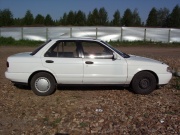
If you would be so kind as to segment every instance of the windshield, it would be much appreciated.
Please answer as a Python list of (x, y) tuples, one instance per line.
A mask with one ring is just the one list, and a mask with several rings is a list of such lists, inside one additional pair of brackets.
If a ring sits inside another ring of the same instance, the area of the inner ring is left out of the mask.
[(34, 50), (30, 55), (34, 55), (42, 48), (52, 40), (48, 40), (48, 41), (44, 43)]
[(129, 55), (125, 53), (120, 51), (117, 49), (113, 47), (109, 44), (103, 41), (100, 41), (105, 44), (113, 50), (124, 58), (129, 58), (130, 56)]

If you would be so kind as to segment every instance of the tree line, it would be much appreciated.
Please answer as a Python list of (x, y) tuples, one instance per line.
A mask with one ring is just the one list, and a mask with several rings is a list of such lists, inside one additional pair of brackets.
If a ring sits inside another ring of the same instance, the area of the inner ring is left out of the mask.
[(59, 20), (53, 20), (50, 14), (48, 14), (45, 16), (38, 14), (34, 17), (30, 10), (27, 10), (24, 17), (20, 18), (15, 18), (13, 17), (13, 13), (8, 9), (0, 10), (0, 27), (5, 26), (114, 26), (139, 27), (143, 26), (152, 27), (169, 27), (180, 28), (180, 9), (179, 5), (176, 5), (171, 12), (167, 8), (163, 8), (157, 9), (154, 6), (150, 11), (148, 16), (146, 22), (142, 22), (140, 17), (139, 14), (138, 9), (134, 9), (132, 12), (128, 7), (121, 16), (120, 10), (116, 10), (113, 15), (113, 19), (109, 21), (108, 14), (108, 13), (104, 7), (103, 7), (99, 9), (96, 8), (87, 15), (82, 11), (80, 10), (76, 12), (77, 11), (69, 11), (69, 13), (64, 13), (62, 17), (59, 18)]

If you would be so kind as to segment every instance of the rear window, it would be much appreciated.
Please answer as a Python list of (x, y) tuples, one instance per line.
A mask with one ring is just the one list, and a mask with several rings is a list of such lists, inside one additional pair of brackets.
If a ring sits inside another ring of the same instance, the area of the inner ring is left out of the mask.
[(44, 43), (34, 50), (30, 55), (35, 55), (40, 49), (41, 51), (41, 47), (42, 48), (52, 40), (48, 40), (48, 41)]

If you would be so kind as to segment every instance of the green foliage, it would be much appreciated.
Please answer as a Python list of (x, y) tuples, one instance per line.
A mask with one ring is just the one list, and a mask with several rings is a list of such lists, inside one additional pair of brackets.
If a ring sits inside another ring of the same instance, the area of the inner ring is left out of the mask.
[(132, 17), (132, 13), (130, 9), (126, 9), (123, 16), (122, 21), (122, 26), (132, 26), (133, 24)]
[(39, 41), (25, 40), (15, 40), (14, 38), (10, 37), (0, 37), (0, 46), (4, 45), (2, 46), (6, 45), (5, 46), (9, 45), (13, 46), (11, 45), (24, 46), (37, 46), (43, 43), (43, 41)]
[(11, 45), (15, 43), (15, 39), (11, 37), (0, 37), (0, 45)]
[(52, 122), (49, 124), (53, 127), (55, 127), (61, 122), (61, 118), (58, 118), (56, 119)]
[(32, 25), (34, 21), (33, 15), (30, 10), (27, 10), (27, 11), (23, 19), (23, 25)]
[(49, 126), (55, 127), (60, 123), (62, 119), (61, 118), (57, 118), (53, 121), (50, 121), (49, 117), (47, 116), (48, 117), (44, 117), (43, 120), (44, 124), (48, 125)]
[(108, 14), (106, 10), (104, 9), (106, 8), (100, 8), (99, 11), (96, 7), (91, 14), (91, 12), (89, 12), (87, 19), (87, 25), (94, 26), (105, 26), (109, 25)]
[[(119, 41), (109, 41), (108, 43), (113, 46), (122, 46), (126, 47), (139, 46), (149, 46), (153, 47), (151, 46), (160, 47), (180, 47), (180, 43), (179, 42), (169, 43), (156, 42), (148, 41), (132, 41), (134, 42), (128, 41), (121, 41), (117, 40)], [(0, 37), (0, 46), (5, 45), (5, 46), (10, 45), (26, 46), (37, 46), (43, 43), (43, 41), (39, 41), (25, 40), (16, 40), (11, 37)]]
[(75, 25), (78, 26), (82, 26), (86, 25), (86, 16), (80, 9), (75, 15)]
[(34, 24), (39, 25), (44, 25), (44, 21), (45, 21), (44, 17), (41, 15), (39, 14), (35, 17)]
[(171, 14), (169, 16), (168, 21), (168, 25), (169, 27), (173, 27), (180, 28), (180, 9), (179, 5), (176, 5), (173, 10)]
[(141, 18), (140, 17), (137, 9), (135, 9), (132, 14), (132, 26), (141, 26)]
[(67, 23), (67, 14), (65, 13), (64, 12), (63, 17), (60, 18), (60, 24), (62, 25), (66, 25)]
[(44, 23), (46, 26), (50, 26), (54, 24), (54, 23), (50, 15), (48, 13), (45, 18)]
[(91, 21), (90, 24), (93, 25), (98, 25), (98, 21), (99, 15), (98, 14), (98, 10), (99, 9), (95, 8), (92, 13), (92, 14), (87, 17), (90, 17), (90, 19), (87, 19)]
[(72, 11), (72, 10), (67, 13), (64, 13), (62, 17), (61, 16), (59, 20), (53, 20), (51, 16), (48, 13), (45, 17), (40, 14), (38, 14), (34, 19), (33, 15), (30, 10), (28, 10), (23, 18), (13, 18), (13, 16), (12, 12), (8, 9), (0, 10), (0, 27), (3, 26), (45, 26), (43, 25), (50, 26), (56, 26), (60, 25), (67, 26), (69, 25), (74, 26), (124, 26), (133, 27), (140, 26), (161, 27), (167, 27), (180, 28), (180, 9), (179, 5), (176, 5), (170, 14), (169, 9), (165, 8), (163, 8), (157, 9), (153, 7), (149, 13), (148, 17), (146, 21), (146, 24), (141, 22), (141, 19), (138, 12), (138, 9), (134, 9), (133, 13), (130, 9), (126, 9), (122, 18), (121, 19), (120, 13), (118, 9), (114, 12), (112, 21), (108, 19), (108, 13), (104, 7), (102, 7), (99, 9), (95, 8), (94, 10), (90, 11), (88, 15), (86, 16), (84, 12), (80, 10), (76, 12), (77, 11)]
[(100, 8), (98, 14), (99, 18), (97, 19), (99, 19), (98, 22), (99, 20), (98, 24), (102, 26), (106, 26), (108, 23), (108, 14), (104, 7), (102, 8)]
[(115, 11), (115, 12), (113, 16), (113, 19), (111, 23), (112, 26), (120, 26), (121, 24), (121, 19), (119, 10)]
[(176, 77), (176, 83), (175, 88), (178, 90), (180, 90), (180, 77)]
[(14, 26), (22, 26), (23, 24), (23, 20), (20, 18), (14, 18)]
[(0, 9), (0, 26), (9, 26), (13, 25), (13, 16), (12, 12), (8, 9), (5, 9), (1, 11)]
[(90, 11), (87, 17), (87, 25), (89, 26), (93, 26), (93, 17), (91, 12)]
[(85, 122), (82, 122), (78, 125), (82, 128), (84, 128), (89, 126), (89, 124)]
[(169, 14), (169, 9), (165, 8), (160, 8), (157, 12), (157, 26), (162, 27), (166, 27), (167, 25), (167, 21)]
[(67, 25), (73, 25), (75, 21), (75, 13), (72, 11), (71, 10), (67, 16), (66, 26)]
[(139, 15), (138, 11), (136, 8), (133, 12), (129, 9), (127, 9), (124, 13), (124, 14), (121, 21), (123, 27), (124, 26), (141, 26), (141, 19)]
[(146, 25), (149, 26), (153, 27), (157, 26), (157, 12), (156, 8), (153, 7), (150, 12), (148, 16), (148, 18), (146, 22)]
[(146, 41), (111, 41), (107, 43), (111, 44), (109, 45), (115, 46), (130, 47), (142, 46), (157, 47), (178, 47), (178, 48), (180, 47), (180, 43), (174, 43), (176, 42), (172, 43), (164, 43), (160, 42)]

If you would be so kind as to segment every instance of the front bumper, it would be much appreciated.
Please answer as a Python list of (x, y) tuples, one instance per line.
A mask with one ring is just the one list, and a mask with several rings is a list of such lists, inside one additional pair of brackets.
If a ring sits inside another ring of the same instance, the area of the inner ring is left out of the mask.
[(168, 81), (170, 81), (172, 77), (172, 73), (168, 73), (166, 74), (158, 74), (159, 81), (159, 85), (164, 85), (168, 83), (170, 82)]

